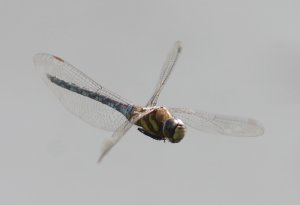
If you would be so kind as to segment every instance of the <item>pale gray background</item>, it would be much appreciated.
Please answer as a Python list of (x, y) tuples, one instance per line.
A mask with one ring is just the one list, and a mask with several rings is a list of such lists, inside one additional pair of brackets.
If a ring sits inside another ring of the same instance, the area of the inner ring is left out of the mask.
[[(299, 0), (265, 0), (243, 1), (234, 0), (170, 1), (153, 0), (149, 1), (134, 0), (126, 1), (80, 1), (62, 0), (40, 1), (36, 0), (20, 1), (1, 0), (0, 5), (0, 77), (1, 109), (0, 114), (1, 126), (0, 149), (0, 204), (7, 205), (98, 204), (173, 204), (237, 205), (270, 204), (300, 204), (300, 8)], [(33, 55), (38, 52), (49, 52), (64, 58), (106, 87), (130, 100), (143, 105), (151, 94), (168, 51), (176, 40), (183, 41), (183, 53), (159, 101), (161, 105), (190, 107), (195, 109), (256, 118), (265, 125), (265, 135), (257, 138), (235, 138), (208, 134), (189, 129), (186, 138), (179, 144), (157, 142), (132, 129), (112, 151), (100, 166), (96, 164), (104, 137), (109, 137), (111, 133), (91, 127), (68, 113), (36, 74), (32, 61)]]

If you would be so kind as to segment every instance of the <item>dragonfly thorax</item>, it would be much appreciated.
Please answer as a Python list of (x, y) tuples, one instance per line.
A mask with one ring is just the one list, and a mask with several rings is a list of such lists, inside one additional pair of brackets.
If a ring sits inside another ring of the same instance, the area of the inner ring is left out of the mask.
[(166, 107), (152, 107), (151, 112), (142, 117), (141, 119), (136, 122), (136, 125), (139, 126), (138, 130), (142, 132), (144, 134), (151, 137), (152, 138), (158, 140), (167, 140), (173, 143), (177, 143), (181, 141), (183, 138), (185, 133), (185, 129), (186, 129), (183, 123), (180, 119), (175, 118), (168, 110)]
[(185, 127), (182, 121), (179, 119), (173, 118), (171, 118), (164, 122), (163, 127), (163, 133), (166, 138), (171, 142), (173, 143), (177, 143), (181, 141), (183, 138), (184, 137), (186, 128)]

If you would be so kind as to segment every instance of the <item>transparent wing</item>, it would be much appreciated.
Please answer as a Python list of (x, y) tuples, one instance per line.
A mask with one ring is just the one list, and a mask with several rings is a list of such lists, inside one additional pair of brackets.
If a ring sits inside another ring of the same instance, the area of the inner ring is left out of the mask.
[(241, 137), (250, 137), (259, 136), (264, 133), (264, 128), (260, 123), (253, 119), (237, 117), (222, 115), (210, 113), (194, 111), (189, 109), (183, 108), (169, 108), (170, 112), (176, 117), (182, 120), (185, 124), (190, 126), (198, 130), (213, 133), (217, 133), (225, 135)]
[(131, 121), (126, 121), (117, 128), (114, 132), (110, 138), (106, 139), (106, 140), (103, 145), (101, 154), (98, 160), (98, 162), (99, 164), (102, 160), (108, 153), (112, 148), (115, 144), (116, 145), (119, 141), (134, 124), (135, 123), (140, 119), (151, 112), (152, 112), (153, 109), (148, 109), (150, 110), (147, 110), (142, 113), (137, 113), (129, 120)]
[(157, 103), (158, 98), (172, 71), (177, 60), (182, 49), (180, 40), (179, 42), (178, 40), (177, 42), (175, 42), (174, 46), (170, 52), (162, 68), (161, 74), (159, 80), (157, 84), (154, 92), (152, 96), (146, 105), (147, 107), (151, 106), (155, 106)]
[(98, 84), (76, 68), (70, 64), (63, 60), (59, 58), (49, 54), (41, 54), (34, 55), (34, 63), (36, 67), (42, 78), (48, 86), (54, 93), (66, 108), (71, 112), (89, 124), (98, 128), (109, 130), (114, 130), (127, 120), (122, 114), (106, 105), (76, 93), (63, 88), (51, 82), (47, 76), (48, 75), (54, 76), (58, 78), (67, 82), (76, 84), (80, 87), (105, 96), (125, 104), (130, 104), (128, 101), (115, 94)]
[(133, 125), (131, 122), (127, 121), (127, 122), (125, 121), (115, 130), (113, 134), (110, 138), (106, 139), (103, 145), (101, 154), (97, 162), (100, 163), (104, 157), (105, 157), (115, 144), (119, 143), (118, 142), (127, 132)]

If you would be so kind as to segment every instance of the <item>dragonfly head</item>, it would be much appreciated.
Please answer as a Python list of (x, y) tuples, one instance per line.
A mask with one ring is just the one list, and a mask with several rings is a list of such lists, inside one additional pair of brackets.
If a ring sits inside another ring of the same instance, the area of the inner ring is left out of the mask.
[(171, 118), (165, 122), (163, 126), (163, 133), (164, 135), (169, 141), (173, 143), (177, 143), (181, 141), (183, 138), (184, 137), (186, 128), (185, 127), (183, 123), (180, 119), (172, 118)]

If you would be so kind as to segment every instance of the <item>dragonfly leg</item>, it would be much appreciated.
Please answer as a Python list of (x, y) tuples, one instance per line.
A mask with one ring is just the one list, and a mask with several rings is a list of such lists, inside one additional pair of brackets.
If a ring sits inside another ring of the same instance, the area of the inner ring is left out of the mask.
[(152, 139), (159, 140), (164, 140), (165, 142), (165, 139), (160, 136), (155, 135), (150, 133), (146, 131), (142, 128), (138, 128), (138, 132), (139, 131), (147, 136), (151, 137)]

